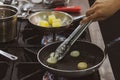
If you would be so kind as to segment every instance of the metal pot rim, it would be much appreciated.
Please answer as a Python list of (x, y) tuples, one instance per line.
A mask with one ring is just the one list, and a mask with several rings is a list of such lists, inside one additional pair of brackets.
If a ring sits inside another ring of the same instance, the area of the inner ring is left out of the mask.
[(0, 9), (2, 6), (4, 10), (4, 7), (11, 7), (7, 9), (10, 10), (14, 12), (16, 13), (14, 14), (13, 15), (8, 17), (0, 18), (0, 20), (4, 20), (12, 18), (13, 16), (17, 16), (18, 12), (18, 8), (14, 6), (5, 4), (4, 5), (0, 5)]

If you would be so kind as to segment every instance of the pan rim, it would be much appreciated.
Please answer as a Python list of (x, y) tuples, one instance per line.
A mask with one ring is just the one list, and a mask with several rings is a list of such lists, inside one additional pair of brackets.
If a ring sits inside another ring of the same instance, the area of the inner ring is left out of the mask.
[[(45, 46), (38, 51), (37, 55), (37, 59), (41, 65), (48, 69), (61, 72), (72, 72), (70, 73), (75, 72), (83, 72), (88, 71), (94, 69), (98, 67), (105, 61), (106, 57), (105, 52), (98, 46), (92, 43), (87, 41), (84, 41), (76, 40), (83, 43), (86, 43), (91, 44), (95, 46), (101, 50), (104, 56), (102, 60), (97, 64), (91, 67), (81, 70), (63, 70), (54, 68), (44, 64), (39, 58), (39, 55), (41, 54), (39, 54), (45, 47), (55, 43), (60, 43), (58, 42), (51, 43)], [(60, 40), (60, 42), (61, 42), (61, 41)]]

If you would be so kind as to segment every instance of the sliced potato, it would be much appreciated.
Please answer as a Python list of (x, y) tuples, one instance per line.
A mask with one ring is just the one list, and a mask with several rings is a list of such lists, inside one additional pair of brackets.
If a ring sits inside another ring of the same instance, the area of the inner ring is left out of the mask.
[(53, 20), (56, 19), (55, 15), (50, 15), (49, 14), (48, 19), (49, 24), (52, 24)]
[(53, 64), (57, 63), (57, 59), (54, 57), (49, 57), (47, 60), (47, 61), (49, 64)]
[(71, 52), (70, 55), (70, 56), (74, 57), (78, 57), (80, 54), (80, 52), (76, 50), (75, 50)]
[(41, 19), (38, 25), (44, 27), (49, 27), (49, 25), (48, 21), (42, 20)]
[(51, 52), (50, 55), (50, 57), (53, 57), (54, 56), (54, 52)]
[(52, 22), (52, 27), (61, 27), (61, 23), (59, 22), (54, 22), (53, 24)]
[(62, 25), (61, 26), (62, 22), (61, 24), (61, 19), (54, 19), (52, 22), (52, 27), (61, 27)]
[(59, 19), (55, 19), (54, 18), (53, 23), (56, 22), (60, 22), (61, 24), (61, 19), (57, 18)]
[(86, 62), (79, 62), (77, 66), (79, 70), (80, 69), (86, 69), (88, 66)]

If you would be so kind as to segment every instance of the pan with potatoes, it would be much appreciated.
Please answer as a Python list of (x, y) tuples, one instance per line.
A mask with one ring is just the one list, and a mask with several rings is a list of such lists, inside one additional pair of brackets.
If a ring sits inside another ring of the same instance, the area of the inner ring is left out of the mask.
[(32, 14), (28, 17), (29, 22), (35, 26), (35, 27), (43, 29), (61, 29), (68, 28), (74, 20), (76, 20), (80, 19), (84, 17), (84, 15), (80, 15), (80, 16), (74, 18), (69, 14), (65, 12), (57, 11), (39, 11), (41, 12), (37, 12)]
[(53, 56), (56, 49), (62, 42), (56, 42), (49, 44), (48, 45), (43, 47), (43, 48), (39, 50), (37, 57), (38, 60), (41, 65), (45, 68), (51, 72), (62, 76), (69, 77), (78, 77), (85, 76), (91, 74), (96, 71), (98, 70), (98, 69), (105, 59), (105, 53), (97, 46), (96, 45), (89, 42), (80, 41), (76, 41), (73, 46), (72, 46), (67, 54), (62, 60), (58, 61), (57, 60), (55, 56)]

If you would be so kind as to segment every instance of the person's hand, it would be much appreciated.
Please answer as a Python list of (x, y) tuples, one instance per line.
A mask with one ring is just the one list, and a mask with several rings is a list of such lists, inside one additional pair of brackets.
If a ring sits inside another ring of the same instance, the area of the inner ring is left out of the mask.
[(96, 21), (103, 20), (109, 17), (119, 10), (120, 8), (120, 0), (96, 0), (92, 6), (90, 6), (92, 7), (88, 9), (86, 13), (86, 17), (82, 19), (84, 20), (81, 21), (81, 23), (83, 23), (87, 22), (91, 20)]

